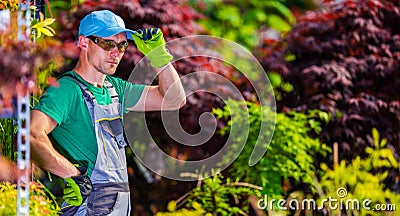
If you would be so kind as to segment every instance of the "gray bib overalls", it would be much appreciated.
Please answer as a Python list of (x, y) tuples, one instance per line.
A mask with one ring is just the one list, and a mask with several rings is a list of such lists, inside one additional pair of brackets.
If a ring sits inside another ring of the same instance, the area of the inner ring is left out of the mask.
[(107, 81), (104, 83), (112, 99), (112, 103), (108, 105), (99, 105), (93, 95), (84, 84), (71, 76), (66, 76), (79, 84), (94, 125), (98, 149), (97, 159), (92, 174), (90, 178), (93, 185), (93, 190), (80, 207), (70, 207), (64, 202), (61, 207), (63, 210), (64, 215), (77, 215), (81, 216), (88, 215), (109, 215), (122, 216), (130, 214), (130, 197), (125, 152), (126, 143), (124, 137), (124, 133), (122, 121), (122, 105), (119, 101), (119, 97), (111, 83)]

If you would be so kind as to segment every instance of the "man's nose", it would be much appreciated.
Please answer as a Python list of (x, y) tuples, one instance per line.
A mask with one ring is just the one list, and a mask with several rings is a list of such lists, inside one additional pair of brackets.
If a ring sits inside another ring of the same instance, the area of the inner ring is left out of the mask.
[(110, 50), (111, 53), (110, 53), (112, 57), (116, 57), (119, 56), (120, 53), (117, 46)]

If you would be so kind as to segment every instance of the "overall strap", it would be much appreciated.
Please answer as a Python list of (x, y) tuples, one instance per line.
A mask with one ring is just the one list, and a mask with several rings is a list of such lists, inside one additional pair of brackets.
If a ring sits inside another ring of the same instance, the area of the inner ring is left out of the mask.
[[(73, 76), (70, 74), (64, 74), (59, 77), (59, 79), (65, 77), (76, 82), (78, 84), (82, 91), (82, 94), (85, 100), (86, 105), (88, 108), (92, 106), (96, 103), (97, 103), (96, 99), (93, 95), (92, 92), (90, 92), (87, 86), (81, 81), (77, 79)], [(110, 94), (112, 104), (113, 103), (119, 103), (119, 96), (117, 93), (117, 92), (111, 82), (110, 82), (106, 80), (104, 81), (104, 85), (108, 91), (109, 95)], [(90, 115), (92, 117), (92, 121), (94, 124), (94, 120), (93, 111), (92, 113), (89, 109)]]
[[(71, 80), (75, 81), (80, 87), (86, 103), (89, 102), (93, 104), (96, 102), (97, 102), (96, 99), (84, 83), (77, 79), (73, 76), (69, 74), (65, 74), (60, 77), (60, 78), (65, 77), (69, 78)], [(119, 103), (119, 96), (116, 91), (114, 87), (110, 81), (105, 80), (104, 83), (105, 86), (108, 91), (112, 101), (112, 103)]]
[(91, 116), (92, 123), (94, 126), (95, 120), (93, 108), (95, 103), (97, 103), (96, 99), (95, 98), (92, 93), (88, 90), (87, 86), (79, 80), (69, 74), (65, 74), (59, 77), (59, 79), (65, 77), (77, 83), (79, 86), (81, 90), (82, 94), (84, 98), (85, 103), (89, 111), (90, 116)]
[(119, 103), (119, 96), (116, 91), (114, 87), (111, 82), (110, 82), (106, 80), (105, 80), (104, 84), (108, 91), (112, 100), (112, 103)]

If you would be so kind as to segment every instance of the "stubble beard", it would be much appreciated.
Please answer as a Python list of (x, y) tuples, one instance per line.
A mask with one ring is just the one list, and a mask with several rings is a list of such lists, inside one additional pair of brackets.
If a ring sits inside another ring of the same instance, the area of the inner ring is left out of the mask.
[(115, 74), (116, 70), (116, 68), (117, 67), (108, 69), (103, 65), (104, 66), (99, 65), (95, 65), (94, 67), (98, 72), (103, 74), (106, 75), (111, 75)]

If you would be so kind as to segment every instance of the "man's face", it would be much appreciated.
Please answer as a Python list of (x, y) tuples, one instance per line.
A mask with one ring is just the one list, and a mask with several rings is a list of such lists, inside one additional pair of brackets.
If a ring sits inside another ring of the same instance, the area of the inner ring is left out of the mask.
[(121, 33), (117, 34), (110, 37), (104, 38), (93, 36), (88, 36), (88, 62), (99, 72), (103, 74), (110, 75), (114, 74), (119, 63), (127, 47), (126, 32)]

